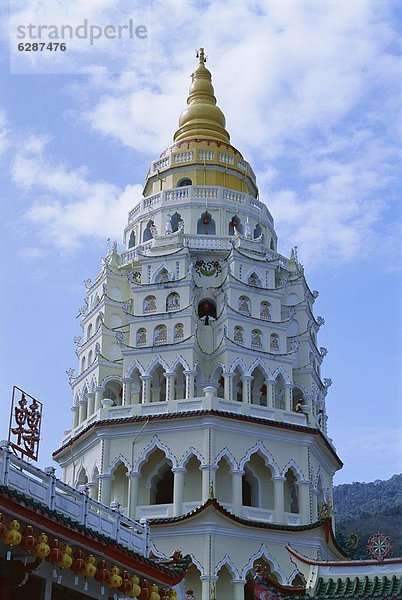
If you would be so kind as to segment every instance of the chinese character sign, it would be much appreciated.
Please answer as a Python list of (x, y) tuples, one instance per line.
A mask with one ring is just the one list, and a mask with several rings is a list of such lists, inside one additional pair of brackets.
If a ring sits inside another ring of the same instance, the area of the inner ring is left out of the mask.
[(37, 400), (16, 386), (13, 386), (13, 392), (10, 419), (9, 436), (8, 440), (12, 448), (20, 452), (22, 456), (24, 455), (36, 461), (38, 458), (42, 412), (42, 403)]

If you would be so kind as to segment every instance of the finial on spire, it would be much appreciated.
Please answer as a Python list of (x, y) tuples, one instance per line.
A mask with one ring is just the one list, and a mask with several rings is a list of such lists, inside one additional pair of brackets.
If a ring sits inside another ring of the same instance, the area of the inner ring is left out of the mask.
[(199, 60), (200, 65), (204, 65), (206, 63), (207, 59), (207, 58), (205, 55), (204, 48), (201, 47), (199, 50), (197, 48), (196, 53), (196, 58), (200, 59)]

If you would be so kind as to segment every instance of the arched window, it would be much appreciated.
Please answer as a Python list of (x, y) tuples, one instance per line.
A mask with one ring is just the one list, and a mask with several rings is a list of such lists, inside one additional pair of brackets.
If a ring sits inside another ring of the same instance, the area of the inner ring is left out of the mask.
[(131, 248), (135, 246), (136, 244), (136, 236), (134, 231), (131, 231), (130, 237), (129, 240), (128, 248)]
[(81, 372), (84, 372), (86, 367), (86, 360), (84, 355), (81, 360)]
[(160, 283), (166, 283), (170, 281), (171, 281), (172, 277), (171, 273), (169, 271), (166, 267), (162, 267), (156, 275), (155, 278), (155, 282)]
[(250, 299), (246, 296), (240, 296), (238, 306), (238, 311), (246, 315), (251, 315), (250, 304)]
[(184, 337), (184, 328), (182, 323), (179, 323), (174, 326), (174, 341), (176, 342), (182, 340)]
[(114, 405), (122, 405), (122, 398), (123, 388), (120, 380), (111, 380), (106, 383), (105, 389), (103, 393), (103, 399), (110, 399), (114, 401)]
[(296, 478), (292, 470), (289, 469), (285, 475), (284, 492), (285, 512), (290, 513), (299, 513), (299, 501), (298, 488), (296, 482)]
[(175, 212), (171, 217), (171, 219), (170, 219), (172, 231), (173, 233), (178, 231), (181, 223), (182, 223), (182, 216), (177, 212)]
[(216, 496), (218, 500), (222, 503), (232, 503), (232, 476), (230, 466), (225, 458), (221, 458), (218, 464), (218, 468), (216, 472)]
[(144, 299), (143, 308), (143, 312), (146, 313), (156, 312), (157, 308), (156, 304), (156, 300), (155, 296), (151, 295), (149, 295)]
[(243, 505), (248, 506), (252, 506), (257, 508), (270, 509), (274, 507), (274, 492), (273, 487), (272, 474), (265, 462), (264, 458), (257, 453), (254, 453), (244, 467), (243, 484)]
[(271, 238), (270, 244), (270, 248), (271, 250), (275, 250), (274, 240)]
[(192, 456), (185, 465), (186, 469), (184, 477), (183, 502), (189, 502), (202, 501), (202, 473), (200, 467), (200, 462), (197, 457)]
[(137, 347), (141, 347), (146, 346), (146, 341), (147, 343), (146, 336), (146, 330), (145, 328), (141, 328), (137, 330), (136, 337), (136, 345)]
[(151, 402), (162, 402), (166, 401), (166, 380), (164, 374), (165, 372), (163, 366), (159, 364), (153, 369), (150, 386), (150, 390)]
[(243, 339), (243, 327), (239, 326), (235, 326), (234, 329), (234, 341), (238, 343), (242, 344), (244, 340)]
[(124, 464), (120, 462), (114, 470), (113, 475), (111, 495), (111, 499), (117, 501), (121, 506), (123, 512), (126, 512), (128, 507), (128, 485), (127, 468)]
[(172, 311), (180, 309), (180, 297), (179, 293), (175, 292), (171, 292), (167, 297), (166, 302), (166, 310), (168, 311)]
[(258, 275), (254, 272), (252, 272), (249, 276), (247, 282), (250, 286), (262, 287), (262, 283), (261, 280)]
[(295, 387), (292, 390), (292, 410), (296, 412), (302, 412), (303, 400), (303, 393), (299, 388)]
[(79, 485), (85, 485), (88, 483), (88, 479), (86, 471), (84, 467), (82, 467), (79, 473), (79, 475), (76, 483), (78, 488)]
[(279, 375), (275, 381), (274, 388), (274, 396), (275, 408), (283, 410), (285, 409), (285, 384), (283, 376)]
[(197, 234), (205, 234), (214, 235), (216, 230), (215, 223), (213, 219), (211, 214), (207, 211), (205, 211), (198, 220), (197, 225)]
[(156, 447), (148, 456), (141, 469), (140, 482), (138, 490), (138, 505), (143, 506), (155, 504), (163, 504), (172, 503), (173, 499), (173, 474), (171, 469), (172, 465), (162, 450)]
[(262, 235), (262, 229), (259, 223), (258, 222), (254, 230), (253, 235), (254, 239), (257, 239), (261, 237)]
[(236, 231), (241, 234), (243, 233), (243, 226), (240, 219), (237, 215), (234, 215), (229, 223), (228, 232), (228, 234), (232, 236), (235, 235)]
[(264, 301), (260, 303), (260, 318), (263, 319), (267, 320), (271, 320), (271, 315), (270, 308), (271, 310), (271, 305), (268, 301)]
[(154, 337), (153, 339), (154, 345), (159, 345), (168, 343), (167, 342), (167, 329), (165, 325), (158, 325), (154, 330)]
[(272, 333), (270, 336), (270, 350), (277, 351), (279, 351), (279, 335), (275, 333)]
[(150, 220), (147, 224), (147, 225), (143, 233), (143, 237), (142, 241), (145, 242), (151, 240), (153, 237), (151, 229), (155, 226), (154, 221)]
[(243, 387), (242, 374), (239, 368), (240, 367), (236, 367), (235, 372), (234, 370), (235, 376), (233, 379), (233, 400), (237, 401), (242, 402), (243, 398)]
[(261, 330), (257, 329), (253, 329), (251, 333), (251, 347), (254, 348), (262, 348), (262, 334)]
[(92, 364), (93, 360), (93, 354), (92, 350), (90, 350), (88, 356), (88, 367)]
[(151, 504), (171, 504), (173, 501), (173, 486), (174, 476), (169, 463), (166, 461), (162, 466), (152, 482), (151, 495)]
[(86, 340), (89, 340), (92, 335), (92, 333), (93, 329), (92, 324), (89, 324), (87, 329), (87, 333)]
[(267, 387), (265, 381), (265, 376), (260, 367), (256, 367), (252, 373), (252, 378), (251, 399), (251, 403), (262, 406), (267, 406)]
[(211, 317), (216, 319), (217, 315), (217, 311), (216, 304), (213, 300), (208, 298), (204, 298), (199, 302), (198, 309), (198, 315), (200, 319), (205, 318), (205, 323)]
[(184, 178), (178, 181), (180, 182), (177, 183), (177, 187), (191, 186), (192, 184), (192, 180), (188, 178)]

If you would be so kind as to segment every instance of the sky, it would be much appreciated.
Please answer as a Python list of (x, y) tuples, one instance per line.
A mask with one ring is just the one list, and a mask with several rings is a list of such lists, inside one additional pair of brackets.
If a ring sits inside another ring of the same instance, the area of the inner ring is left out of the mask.
[[(310, 286), (320, 292), (314, 311), (325, 318), (318, 344), (329, 348), (321, 374), (334, 380), (327, 397), (329, 433), (344, 464), (334, 483), (385, 479), (402, 470), (401, 335), (401, 277), (402, 225), (400, 191), (401, 85), (401, 2), (384, 0), (256, 0), (252, 1), (120, 0), (11, 0), (11, 15), (3, 4), (0, 10), (0, 120), (1, 266), (1, 407), (0, 438), (6, 438), (12, 386), (16, 384), (45, 403), (39, 465), (46, 467), (70, 424), (72, 399), (66, 369), (78, 366), (72, 337), (80, 333), (78, 311), (85, 294), (84, 280), (97, 274), (109, 237), (121, 246), (128, 211), (138, 203), (149, 164), (169, 145), (185, 103), (197, 46), (205, 48), (219, 106), (224, 112), (233, 145), (240, 150), (256, 172), (261, 198), (274, 216), (281, 252), (287, 256), (296, 245)], [(66, 39), (66, 50), (18, 51), (18, 43), (41, 41), (18, 38), (18, 27), (34, 23), (75, 28), (84, 23), (116, 26), (130, 22), (146, 27), (147, 38), (113, 39)]]

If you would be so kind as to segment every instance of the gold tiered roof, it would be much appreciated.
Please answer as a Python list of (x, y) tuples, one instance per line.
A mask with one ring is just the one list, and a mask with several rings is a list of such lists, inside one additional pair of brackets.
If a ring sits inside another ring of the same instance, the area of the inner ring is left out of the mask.
[(179, 120), (179, 128), (174, 135), (173, 140), (177, 142), (190, 139), (199, 138), (204, 138), (221, 141), (221, 142), (230, 143), (230, 136), (225, 127), (226, 123), (224, 114), (216, 104), (216, 99), (214, 95), (214, 89), (211, 82), (211, 73), (205, 66), (206, 59), (203, 47), (196, 53), (199, 60), (198, 68), (192, 74), (192, 80), (187, 101), (188, 106), (181, 114)]

